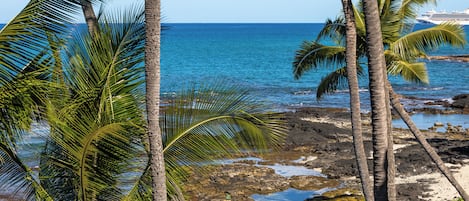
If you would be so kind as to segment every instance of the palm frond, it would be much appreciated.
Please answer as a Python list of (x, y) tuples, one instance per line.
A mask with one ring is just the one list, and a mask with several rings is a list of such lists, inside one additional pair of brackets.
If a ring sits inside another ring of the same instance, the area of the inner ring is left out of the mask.
[(344, 38), (345, 34), (345, 21), (343, 17), (342, 16), (338, 16), (335, 20), (327, 19), (324, 25), (324, 26), (318, 34), (317, 39), (316, 37), (316, 42), (325, 41), (331, 40), (336, 43), (341, 44)]
[(6, 142), (10, 143), (10, 145), (14, 147), (17, 141), (21, 141), (22, 137), (21, 137), (25, 130), (29, 130), (33, 120), (38, 118), (40, 110), (38, 104), (44, 98), (43, 94), (47, 91), (47, 82), (41, 80), (35, 79), (42, 72), (38, 71), (18, 74), (17, 77), (4, 85), (0, 87), (1, 92), (0, 97), (0, 140)]
[(414, 23), (415, 18), (419, 15), (418, 14), (419, 8), (423, 7), (425, 5), (431, 4), (436, 5), (436, 0), (402, 0), (401, 3), (399, 11), (397, 13), (402, 16), (401, 18), (403, 19), (404, 23)]
[[(122, 200), (125, 201), (149, 200), (151, 199), (152, 192), (151, 191), (151, 185), (150, 168), (150, 164), (148, 161), (146, 168), (141, 172), (143, 172), (133, 185), (131, 189)], [(170, 185), (166, 185), (168, 186), (168, 190), (171, 190)]]
[[(59, 189), (65, 194), (53, 195), (56, 199), (70, 198), (70, 193), (76, 193), (78, 200), (86, 200), (95, 197), (108, 200), (110, 199), (114, 200), (122, 196), (117, 186), (117, 178), (131, 161), (140, 151), (136, 143), (143, 130), (137, 128), (132, 123), (132, 118), (128, 122), (122, 117), (115, 119), (116, 123), (109, 123), (102, 125), (96, 121), (97, 115), (91, 114), (87, 111), (78, 111), (75, 118), (65, 118), (66, 122), (62, 121), (63, 117), (53, 118), (54, 114), (49, 113), (49, 120), (52, 130), (50, 136), (49, 148), (43, 155), (47, 160), (43, 160), (45, 167), (50, 167), (41, 172), (41, 177), (44, 183), (48, 183), (50, 189)], [(74, 191), (64, 192), (64, 188), (78, 189)], [(70, 186), (62, 185), (64, 184), (75, 184)], [(51, 172), (51, 170), (60, 170), (56, 172)], [(59, 175), (67, 177), (61, 179)]]
[(341, 46), (327, 46), (316, 42), (312, 42), (304, 41), (300, 49), (296, 51), (296, 53), (293, 64), (293, 72), (295, 79), (299, 79), (304, 73), (312, 69), (315, 69), (319, 67), (333, 67), (343, 65), (345, 62), (345, 48)]
[(3, 193), (8, 193), (7, 196), (13, 199), (30, 200), (41, 200), (52, 201), (46, 190), (42, 188), (35, 178), (34, 173), (30, 168), (25, 165), (8, 143), (2, 142), (0, 144), (0, 172), (3, 174), (0, 174), (0, 195)]
[(181, 178), (187, 178), (187, 170), (184, 166), (191, 166), (203, 164), (224, 157), (229, 157), (247, 151), (261, 152), (279, 148), (285, 136), (285, 130), (282, 119), (279, 114), (267, 112), (243, 91), (235, 87), (227, 87), (218, 83), (217, 87), (200, 87), (196, 90), (189, 90), (183, 93), (174, 100), (172, 100), (170, 105), (164, 109), (164, 116), (162, 121), (165, 162), (168, 176), (174, 179), (173, 183), (180, 185)]
[(360, 36), (361, 35), (365, 36), (366, 31), (365, 28), (365, 22), (363, 12), (361, 10), (361, 4), (360, 2), (358, 6), (352, 6), (355, 18), (355, 22), (357, 30), (357, 34), (358, 32)]
[(143, 124), (143, 113), (140, 106), (141, 94), (137, 91), (142, 84), (144, 44), (143, 9), (140, 7), (118, 16), (103, 16), (100, 32), (90, 37), (88, 32), (76, 34), (73, 39), (73, 43), (67, 45), (67, 55), (64, 59), (64, 78), (71, 97), (66, 99), (67, 103), (58, 105), (48, 104), (48, 120), (51, 125), (51, 131), (50, 138), (47, 143), (48, 147), (42, 155), (41, 166), (45, 168), (41, 173), (42, 182), (51, 190), (51, 195), (58, 200), (86, 200), (90, 199), (109, 200), (120, 199), (123, 195), (123, 191), (119, 185), (119, 179), (132, 166), (133, 160), (143, 150), (140, 143), (144, 133)]
[(419, 54), (423, 52), (437, 48), (443, 45), (447, 45), (459, 47), (463, 47), (466, 43), (465, 37), (465, 33), (461, 26), (449, 23), (445, 23), (429, 28), (421, 30), (416, 31), (408, 34), (402, 37), (391, 44), (390, 49), (394, 54), (398, 54), (401, 58), (408, 59), (406, 58), (412, 59), (412, 56)]
[(418, 15), (418, 13), (419, 9), (423, 7), (424, 5), (431, 4), (436, 5), (436, 0), (405, 0), (401, 1), (401, 6), (397, 13), (400, 17), (401, 21), (402, 21), (400, 31), (404, 35), (412, 32), (413, 30), (413, 25), (415, 24), (415, 20)]
[[(348, 87), (346, 66), (343, 67), (338, 69), (330, 73), (326, 76), (322, 78), (320, 83), (318, 86), (316, 94), (316, 99), (318, 100), (322, 100), (323, 96), (327, 94), (332, 93), (340, 89)], [(363, 68), (359, 65), (357, 65), (357, 72), (358, 76), (363, 76)]]
[(3, 74), (0, 78), (0, 86), (9, 81), (27, 65), (34, 58), (41, 52), (48, 48), (47, 37), (46, 32), (57, 34), (62, 34), (67, 33), (67, 25), (73, 23), (74, 10), (78, 11), (78, 5), (72, 1), (66, 0), (31, 0), (21, 12), (0, 30), (0, 74)]
[(397, 60), (399, 61), (393, 61), (388, 67), (388, 73), (392, 75), (398, 75), (408, 81), (418, 83), (423, 83), (428, 84), (429, 82), (428, 75), (425, 63), (421, 62), (415, 63), (409, 63), (405, 61), (401, 60)]

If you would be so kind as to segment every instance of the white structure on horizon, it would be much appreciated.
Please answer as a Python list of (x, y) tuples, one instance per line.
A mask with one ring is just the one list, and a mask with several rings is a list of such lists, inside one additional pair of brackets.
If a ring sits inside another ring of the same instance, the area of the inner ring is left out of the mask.
[(457, 11), (451, 12), (437, 12), (433, 10), (432, 11), (428, 11), (417, 18), (417, 21), (421, 23), (430, 24), (440, 24), (446, 22), (450, 22), (462, 25), (469, 25), (469, 9), (466, 9), (462, 12), (455, 12)]

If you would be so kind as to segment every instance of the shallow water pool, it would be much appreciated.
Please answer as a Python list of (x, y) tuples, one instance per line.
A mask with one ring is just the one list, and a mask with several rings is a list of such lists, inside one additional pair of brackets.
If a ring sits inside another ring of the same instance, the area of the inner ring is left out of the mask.
[(305, 191), (292, 188), (283, 191), (266, 195), (255, 194), (250, 197), (256, 201), (281, 201), (304, 200), (308, 198), (312, 198), (316, 196), (320, 195), (328, 191), (334, 190), (334, 188), (326, 188), (315, 191)]
[[(436, 130), (439, 132), (445, 132), (446, 130), (447, 123), (451, 123), (451, 125), (456, 126), (460, 125), (461, 126), (465, 129), (469, 128), (469, 115), (463, 114), (432, 114), (416, 113), (418, 114), (413, 114), (411, 117), (412, 119), (419, 129), (423, 129), (426, 130), (433, 126), (434, 126), (435, 122), (439, 122), (444, 124), (444, 127), (440, 127)], [(407, 125), (400, 119), (395, 119), (397, 120), (393, 120), (393, 127), (398, 128), (407, 128)]]

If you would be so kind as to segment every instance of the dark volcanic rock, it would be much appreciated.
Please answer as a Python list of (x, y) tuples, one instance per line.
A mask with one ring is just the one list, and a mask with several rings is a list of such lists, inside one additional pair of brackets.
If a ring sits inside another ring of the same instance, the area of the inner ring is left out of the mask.
[[(416, 144), (404, 148), (399, 151), (396, 155), (396, 164), (397, 169), (400, 174), (409, 176), (424, 173), (437, 172), (436, 166), (434, 164), (421, 146)], [(469, 141), (454, 140), (440, 139), (430, 139), (427, 140), (434, 149), (437, 150), (438, 154), (442, 159), (445, 163), (460, 164), (464, 163), (464, 160), (469, 159)]]
[(454, 97), (453, 98), (454, 102), (450, 105), (453, 106), (451, 107), (458, 108), (466, 110), (469, 110), (469, 94), (460, 94), (462, 95), (458, 95)]
[(325, 178), (324, 177), (310, 176), (294, 176), (290, 178), (290, 186), (293, 188), (301, 190), (319, 190), (325, 188), (338, 186), (340, 184), (339, 181)]
[(295, 146), (314, 145), (327, 143), (333, 141), (337, 139), (338, 134), (351, 134), (351, 130), (340, 128), (333, 124), (325, 123), (312, 122), (303, 120), (300, 118), (312, 118), (323, 117), (327, 116), (333, 118), (349, 118), (349, 114), (346, 110), (342, 109), (335, 109), (333, 108), (329, 109), (307, 108), (303, 108), (293, 112), (286, 113), (286, 117), (288, 121), (288, 129), (287, 145), (291, 146)]

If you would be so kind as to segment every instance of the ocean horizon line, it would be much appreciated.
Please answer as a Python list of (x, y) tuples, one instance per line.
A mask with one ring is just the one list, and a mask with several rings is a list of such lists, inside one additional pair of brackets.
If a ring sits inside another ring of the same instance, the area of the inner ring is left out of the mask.
[[(162, 24), (216, 24), (214, 25), (219, 24), (280, 24), (278, 25), (287, 24), (325, 24), (325, 22), (162, 22)], [(72, 23), (75, 25), (84, 25), (87, 23), (85, 22), (81, 22), (77, 23)], [(5, 25), (9, 22), (3, 23), (5, 22), (1, 22), (0, 25)]]

